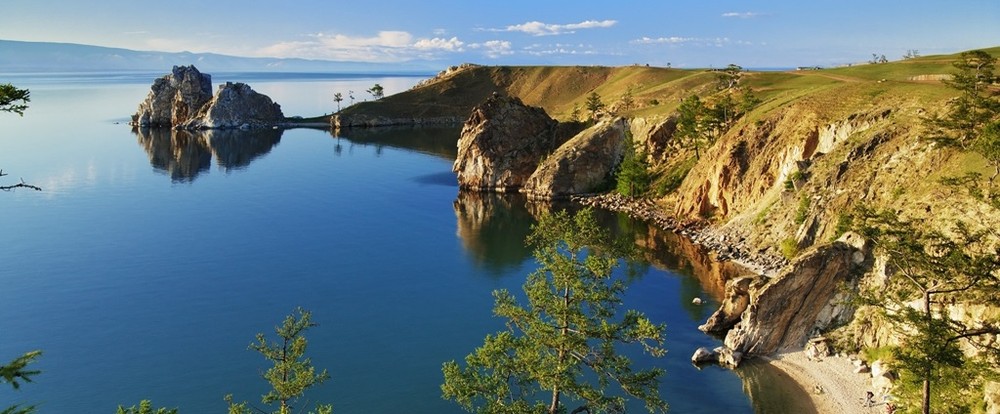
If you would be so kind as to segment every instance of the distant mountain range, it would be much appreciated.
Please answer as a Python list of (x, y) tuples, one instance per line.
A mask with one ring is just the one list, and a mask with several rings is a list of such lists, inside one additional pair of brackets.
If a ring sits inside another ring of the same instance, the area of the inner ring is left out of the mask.
[(380, 73), (385, 74), (433, 73), (442, 68), (427, 63), (410, 63), (398, 64), (332, 61), (289, 58), (248, 58), (209, 53), (137, 51), (126, 49), (67, 43), (35, 42), (0, 40), (0, 73), (51, 72), (157, 71), (169, 70), (174, 65), (194, 65), (203, 71), (290, 72)]

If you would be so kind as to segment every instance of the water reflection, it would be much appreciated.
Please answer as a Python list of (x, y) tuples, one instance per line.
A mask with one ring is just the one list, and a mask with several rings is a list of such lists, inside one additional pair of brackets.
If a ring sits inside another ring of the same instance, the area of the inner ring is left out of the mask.
[(506, 270), (517, 267), (531, 256), (531, 251), (523, 242), (530, 233), (530, 228), (535, 219), (525, 206), (526, 198), (516, 194), (499, 194), (461, 191), (453, 204), (457, 220), (457, 233), (467, 253), (478, 265), (496, 275), (502, 274)]
[(137, 140), (147, 153), (153, 167), (170, 175), (171, 179), (176, 182), (192, 182), (200, 174), (209, 170), (212, 158), (226, 172), (245, 168), (256, 159), (270, 152), (280, 141), (282, 130), (265, 129), (255, 130), (220, 130), (184, 131), (160, 128), (134, 128), (133, 133), (137, 135)]
[(802, 389), (791, 377), (763, 361), (752, 360), (743, 363), (735, 371), (743, 383), (743, 391), (749, 398), (757, 414), (768, 414), (791, 413), (813, 414), (818, 412), (808, 396), (807, 391)]
[[(363, 146), (374, 145), (378, 155), (383, 147), (397, 148), (432, 155), (450, 160), (454, 160), (457, 156), (457, 143), (462, 129), (458, 126), (396, 126), (392, 127), (339, 129), (330, 130), (331, 135), (338, 141), (335, 145), (335, 152), (338, 156), (345, 150), (344, 145), (349, 152), (354, 145), (359, 145)], [(340, 142), (346, 139), (346, 143)]]

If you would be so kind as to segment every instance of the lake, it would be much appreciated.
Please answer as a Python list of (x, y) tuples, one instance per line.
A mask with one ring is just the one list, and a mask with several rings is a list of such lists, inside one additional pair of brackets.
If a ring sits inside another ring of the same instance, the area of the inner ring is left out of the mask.
[[(440, 398), (441, 363), (461, 359), (504, 324), (491, 315), (493, 289), (517, 291), (536, 264), (522, 241), (544, 205), (528, 204), (520, 197), (459, 193), (451, 169), (458, 132), (455, 128), (397, 129), (340, 132), (339, 136), (320, 129), (211, 133), (202, 137), (171, 136), (170, 130), (138, 134), (125, 124), (158, 74), (111, 74), (0, 75), (0, 81), (31, 89), (31, 104), (24, 117), (0, 113), (0, 167), (7, 174), (0, 183), (12, 184), (20, 178), (45, 190), (0, 192), (0, 360), (6, 362), (28, 350), (43, 349), (37, 380), (14, 391), (0, 388), (0, 408), (16, 403), (38, 404), (40, 413), (113, 413), (118, 404), (133, 405), (142, 398), (189, 413), (225, 412), (224, 394), (256, 404), (268, 385), (259, 375), (267, 366), (262, 357), (246, 348), (257, 332), (269, 332), (298, 305), (311, 311), (318, 326), (308, 332), (309, 354), (315, 367), (329, 369), (331, 380), (307, 394), (311, 401), (332, 402), (337, 413), (459, 413), (458, 405)], [(658, 360), (632, 353), (637, 367), (660, 366), (667, 370), (660, 392), (676, 413), (799, 412), (803, 395), (786, 377), (761, 364), (734, 372), (710, 366), (697, 369), (687, 361), (697, 346), (715, 347), (721, 342), (696, 330), (714, 309), (721, 291), (720, 277), (734, 270), (710, 260), (686, 241), (622, 216), (601, 212), (602, 224), (643, 247), (648, 262), (625, 296), (625, 305), (667, 325), (667, 357)], [(387, 95), (407, 89), (422, 78), (412, 77), (216, 73), (212, 82), (244, 81), (281, 104), (286, 115), (314, 116), (335, 111), (333, 93), (353, 91), (358, 101), (375, 82), (383, 86)], [(708, 300), (704, 305), (690, 304), (694, 296)]]

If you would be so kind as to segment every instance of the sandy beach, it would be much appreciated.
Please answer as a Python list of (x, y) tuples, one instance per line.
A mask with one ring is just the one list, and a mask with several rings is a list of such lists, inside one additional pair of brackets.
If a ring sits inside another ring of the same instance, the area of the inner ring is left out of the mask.
[(762, 358), (768, 363), (788, 374), (808, 392), (819, 413), (886, 413), (886, 407), (879, 395), (875, 396), (876, 404), (872, 407), (865, 407), (863, 403), (867, 391), (874, 391), (870, 384), (870, 375), (853, 373), (854, 366), (849, 359), (837, 356), (826, 357), (821, 360), (809, 360), (803, 351), (778, 354), (772, 357)]

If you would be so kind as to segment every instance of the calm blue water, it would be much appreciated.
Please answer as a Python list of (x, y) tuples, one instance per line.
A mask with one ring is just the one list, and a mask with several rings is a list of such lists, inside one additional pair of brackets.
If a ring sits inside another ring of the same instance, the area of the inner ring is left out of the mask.
[[(0, 360), (6, 361), (28, 350), (43, 349), (37, 381), (16, 392), (0, 388), (0, 407), (19, 402), (38, 404), (42, 413), (112, 413), (118, 404), (132, 405), (145, 398), (187, 413), (224, 412), (224, 394), (255, 403), (267, 388), (259, 374), (267, 364), (247, 346), (257, 332), (268, 331), (298, 305), (310, 310), (319, 326), (308, 333), (313, 364), (328, 369), (333, 379), (309, 394), (313, 401), (333, 402), (337, 413), (457, 413), (458, 405), (440, 399), (441, 363), (464, 357), (503, 324), (491, 316), (492, 289), (518, 290), (534, 264), (522, 242), (534, 218), (521, 199), (458, 194), (450, 169), (457, 130), (393, 130), (382, 133), (361, 132), (334, 137), (328, 131), (300, 129), (243, 136), (218, 134), (203, 138), (171, 139), (169, 133), (136, 135), (123, 123), (147, 92), (152, 76), (130, 75), (19, 77), (10, 81), (31, 89), (31, 106), (23, 118), (0, 113), (0, 162), (7, 184), (21, 177), (45, 191), (0, 192)], [(669, 357), (659, 360), (636, 356), (637, 365), (657, 364), (668, 369), (661, 391), (675, 413), (755, 412), (738, 374), (712, 367), (699, 371), (686, 361), (695, 348), (719, 342), (695, 330), (715, 305), (691, 306), (692, 296), (709, 297), (712, 282), (699, 282), (686, 257), (676, 256), (670, 240), (652, 236), (643, 224), (606, 214), (607, 225), (656, 248), (649, 254), (654, 263), (630, 288), (626, 304), (667, 325)], [(406, 89), (419, 78), (289, 78), (213, 75), (214, 83), (252, 79), (251, 86), (280, 102), (287, 116), (332, 113), (334, 92), (362, 91), (377, 82), (390, 94)], [(777, 403), (757, 404), (757, 412), (788, 406), (794, 398), (781, 397)], [(784, 392), (773, 373), (764, 373), (766, 388)]]

